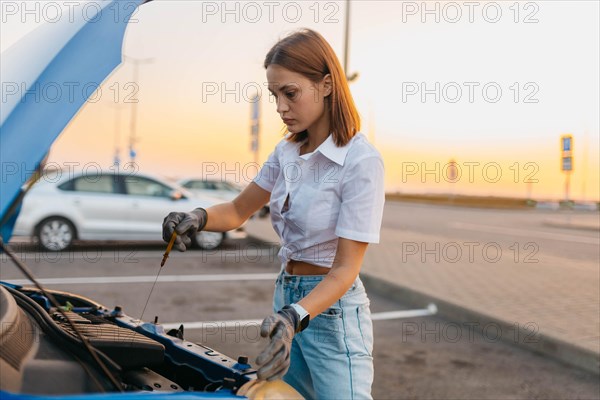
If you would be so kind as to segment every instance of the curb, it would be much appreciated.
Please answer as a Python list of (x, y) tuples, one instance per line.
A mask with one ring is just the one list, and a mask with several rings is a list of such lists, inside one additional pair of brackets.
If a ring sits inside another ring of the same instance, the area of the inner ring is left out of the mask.
[(543, 221), (542, 223), (543, 225), (558, 228), (581, 230), (589, 231), (598, 232), (600, 231), (600, 226), (596, 226), (583, 224), (550, 221)]
[[(501, 335), (500, 337), (504, 342), (527, 349), (536, 353), (544, 355), (577, 367), (600, 376), (600, 355), (594, 352), (539, 332), (533, 332), (523, 326), (518, 325), (518, 332), (516, 332), (514, 322), (510, 322), (488, 316), (449, 302), (400, 285), (394, 284), (365, 272), (361, 272), (360, 277), (367, 289), (413, 307), (423, 307), (424, 304), (435, 303), (438, 310), (437, 315), (454, 322), (461, 322), (478, 323), (479, 328), (475, 329), (478, 333), (486, 335), (484, 328), (492, 324), (501, 332), (510, 332), (510, 335)], [(519, 340), (514, 340), (516, 336)]]

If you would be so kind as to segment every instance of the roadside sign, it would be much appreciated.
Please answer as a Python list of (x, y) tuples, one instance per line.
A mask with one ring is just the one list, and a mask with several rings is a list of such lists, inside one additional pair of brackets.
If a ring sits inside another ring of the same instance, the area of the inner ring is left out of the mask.
[(561, 168), (562, 166), (562, 171), (572, 171), (572, 157), (563, 157), (562, 159), (562, 163)]
[(572, 171), (573, 167), (573, 138), (571, 134), (566, 134), (561, 136), (561, 170), (567, 172)]
[(572, 144), (572, 136), (570, 135), (564, 135), (561, 137), (562, 145), (562, 151), (565, 152), (571, 152)]
[(257, 161), (258, 157), (259, 142), (260, 118), (260, 98), (257, 93), (252, 97), (251, 102), (250, 141), (250, 149), (254, 154), (255, 162)]
[(253, 124), (251, 128), (251, 151), (254, 152), (258, 151), (258, 142), (259, 138), (258, 133), (258, 124)]
[(570, 134), (566, 134), (561, 136), (561, 169), (565, 174), (565, 201), (569, 202), (570, 182), (570, 178), (573, 168), (573, 136)]
[(450, 182), (454, 182), (457, 180), (458, 176), (458, 167), (455, 160), (451, 159), (448, 164), (447, 171), (447, 177)]

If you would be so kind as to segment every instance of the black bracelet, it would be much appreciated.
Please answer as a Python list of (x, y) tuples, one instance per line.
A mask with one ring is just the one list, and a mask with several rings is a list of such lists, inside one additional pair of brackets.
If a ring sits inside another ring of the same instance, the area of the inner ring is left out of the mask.
[(203, 217), (201, 222), (200, 220), (200, 226), (198, 227), (198, 231), (202, 231), (203, 230), (207, 223), (208, 218), (207, 211), (203, 208), (199, 207), (194, 210), (194, 211), (198, 210), (201, 211)]

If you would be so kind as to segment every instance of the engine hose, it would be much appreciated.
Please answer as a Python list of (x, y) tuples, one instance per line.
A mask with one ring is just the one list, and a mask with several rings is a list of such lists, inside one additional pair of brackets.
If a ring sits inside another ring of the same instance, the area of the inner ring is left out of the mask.
[[(57, 325), (43, 308), (33, 300), (16, 290), (9, 287), (5, 287), (15, 298), (18, 304), (26, 310), (38, 323), (43, 332), (60, 343), (66, 345), (66, 348), (76, 357), (86, 360), (92, 364), (93, 360), (88, 352), (84, 350), (81, 340), (65, 332), (61, 327)], [(102, 360), (102, 362), (110, 368), (113, 373), (121, 373), (121, 367), (99, 349), (93, 349)]]

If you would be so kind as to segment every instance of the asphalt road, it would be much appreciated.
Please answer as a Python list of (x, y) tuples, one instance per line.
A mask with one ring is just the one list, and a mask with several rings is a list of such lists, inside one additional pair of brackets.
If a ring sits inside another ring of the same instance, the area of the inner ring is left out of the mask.
[[(598, 226), (600, 217), (598, 212), (555, 211), (534, 209), (528, 210), (470, 208), (387, 201), (385, 205), (382, 227), (406, 233), (417, 233), (437, 238), (442, 243), (458, 242), (496, 243), (504, 251), (506, 256), (503, 261), (511, 262), (514, 255), (514, 243), (518, 243), (521, 250), (519, 257), (520, 262), (529, 255), (530, 261), (543, 263), (556, 257), (568, 258), (571, 262), (597, 266), (599, 255), (599, 231), (590, 229), (573, 229), (566, 226), (575, 222), (584, 222), (589, 226)], [(524, 248), (530, 243), (530, 247)]]
[[(374, 321), (375, 341), (374, 354), (376, 374), (373, 390), (374, 398), (386, 399), (600, 399), (600, 385), (595, 376), (532, 353), (497, 339), (497, 333), (483, 336), (474, 333), (468, 326), (455, 324), (433, 316)], [(195, 322), (261, 319), (270, 313), (274, 274), (278, 273), (277, 249), (267, 244), (249, 239), (228, 240), (219, 251), (192, 251), (172, 254), (163, 270), (144, 311), (143, 320), (152, 320), (156, 315), (161, 323), (183, 323), (189, 327)], [(136, 317), (141, 315), (158, 272), (164, 246), (135, 244), (113, 245), (90, 243), (64, 253), (39, 253), (30, 245), (13, 244), (18, 255), (49, 288), (75, 292), (89, 297), (107, 306), (122, 305), (127, 314)], [(210, 329), (185, 329), (186, 339), (202, 343), (234, 358), (242, 354), (254, 359), (266, 342), (260, 338), (256, 325), (237, 325), (239, 327), (215, 329), (218, 324), (212, 324)], [(382, 312), (407, 309), (403, 304), (389, 300), (370, 290), (371, 308), (374, 315)], [(0, 280), (24, 279), (21, 274), (4, 255), (0, 255)], [(514, 332), (500, 332), (508, 336)]]

